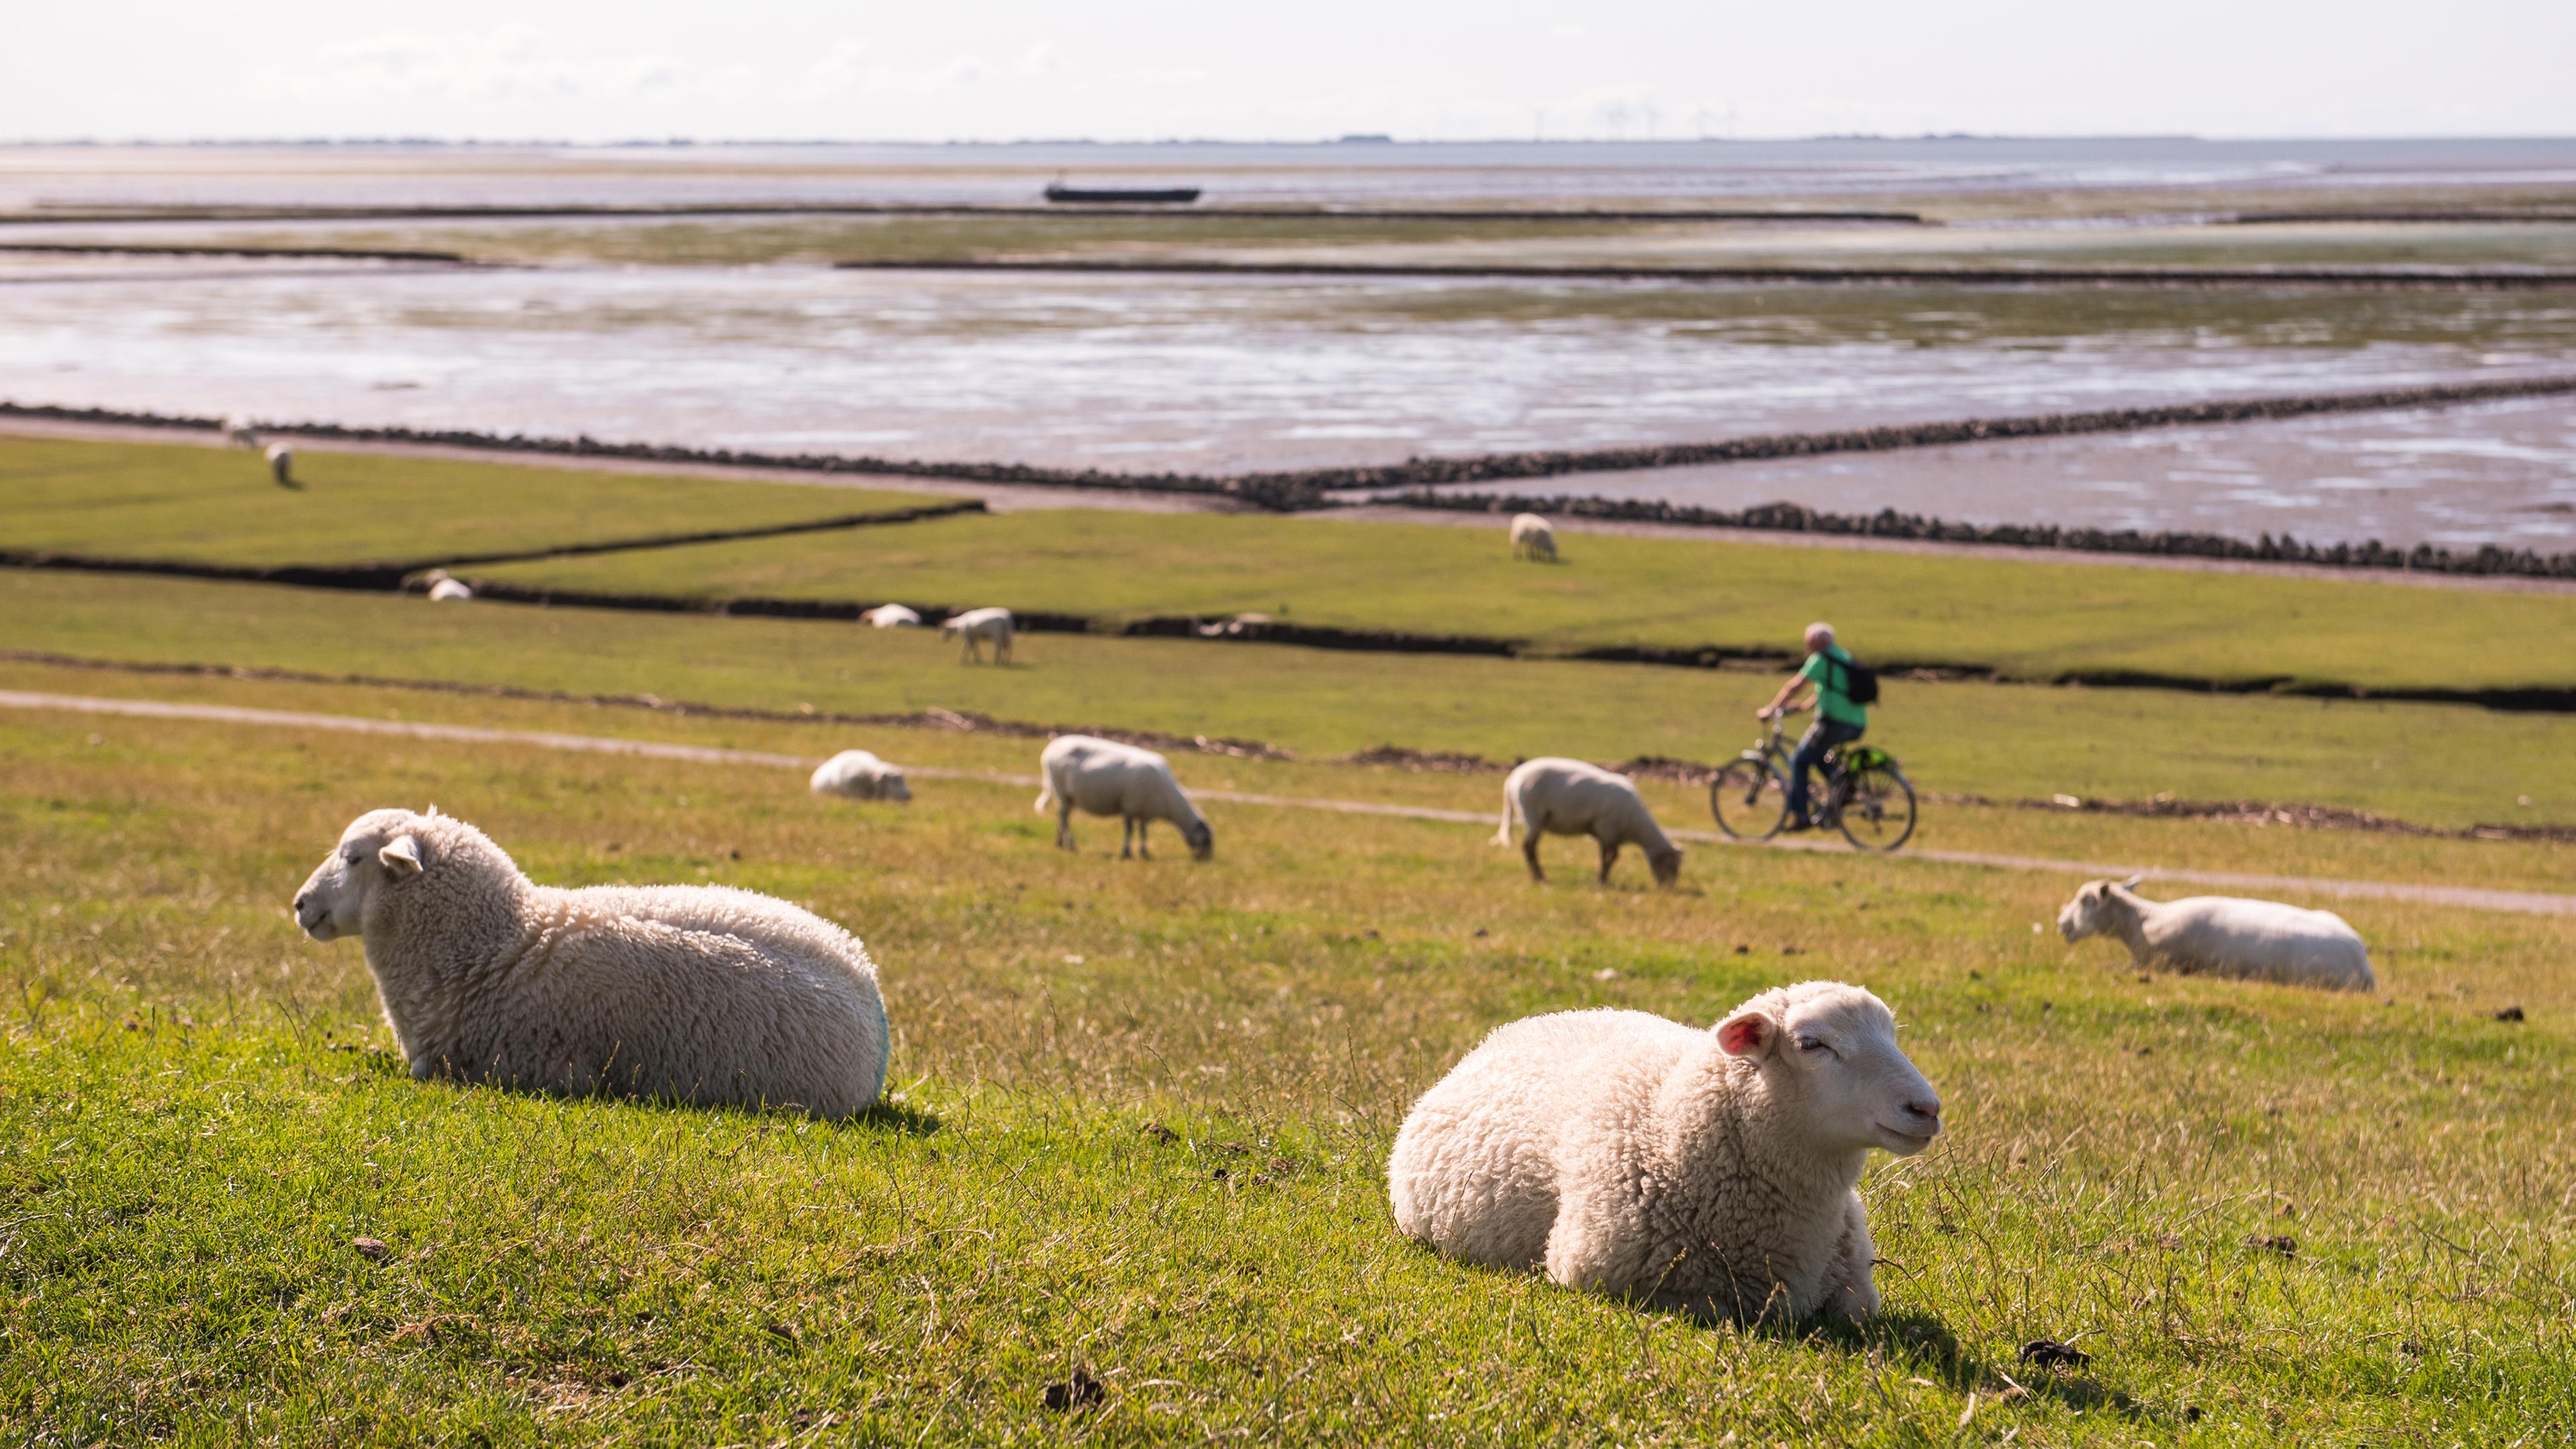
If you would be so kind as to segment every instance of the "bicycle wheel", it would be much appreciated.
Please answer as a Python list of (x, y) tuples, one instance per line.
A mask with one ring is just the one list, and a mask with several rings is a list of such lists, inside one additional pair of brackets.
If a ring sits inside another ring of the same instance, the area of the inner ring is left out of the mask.
[(1710, 787), (1710, 801), (1715, 821), (1724, 833), (1735, 839), (1758, 840), (1772, 838), (1786, 821), (1787, 805), (1785, 786), (1778, 774), (1759, 762), (1740, 758), (1722, 766)]
[(1908, 840), (1916, 824), (1916, 801), (1910, 784), (1891, 760), (1880, 760), (1859, 767), (1845, 778), (1836, 824), (1855, 848), (1884, 852), (1896, 850)]

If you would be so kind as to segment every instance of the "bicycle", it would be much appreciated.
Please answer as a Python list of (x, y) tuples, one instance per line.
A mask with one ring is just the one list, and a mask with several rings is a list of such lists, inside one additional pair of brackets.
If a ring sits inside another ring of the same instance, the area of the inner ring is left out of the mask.
[[(1881, 748), (1858, 743), (1828, 751), (1822, 759), (1822, 784), (1812, 798), (1819, 828), (1836, 827), (1855, 848), (1889, 853), (1903, 845), (1911, 836), (1917, 819), (1915, 793), (1894, 757)], [(1742, 840), (1768, 840), (1779, 834), (1787, 820), (1788, 770), (1793, 748), (1784, 742), (1781, 717), (1770, 719), (1767, 736), (1721, 768), (1710, 784), (1710, 804), (1719, 828), (1729, 837)]]

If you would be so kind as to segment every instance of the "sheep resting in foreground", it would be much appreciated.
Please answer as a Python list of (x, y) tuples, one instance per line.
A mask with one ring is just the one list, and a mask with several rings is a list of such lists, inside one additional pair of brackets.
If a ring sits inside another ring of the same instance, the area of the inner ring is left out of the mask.
[(1554, 562), (1559, 558), (1552, 527), (1546, 519), (1534, 514), (1520, 512), (1510, 522), (1511, 555), (1516, 559), (1524, 558)]
[(886, 1075), (889, 1033), (874, 966), (861, 943), (839, 927), (782, 900), (730, 887), (695, 886), (554, 888), (533, 884), (482, 831), (432, 812), (380, 809), (358, 817), (293, 900), (298, 924), (317, 942), (360, 934), (385, 1014), (414, 1075), (520, 1088), (797, 1109), (826, 1118), (855, 1114), (878, 1098)]
[(981, 660), (981, 643), (990, 640), (994, 649), (993, 663), (1004, 664), (1010, 662), (1014, 625), (1010, 611), (997, 607), (984, 607), (965, 611), (946, 620), (941, 627), (943, 632), (957, 634), (964, 641), (961, 662)]
[(875, 628), (919, 627), (922, 622), (920, 614), (909, 607), (894, 603), (888, 603), (864, 612), (860, 617)]
[(903, 770), (865, 750), (852, 749), (837, 753), (816, 769), (810, 779), (812, 793), (861, 800), (911, 801), (912, 797)]
[(2334, 913), (2245, 898), (2209, 896), (2154, 902), (2133, 893), (2139, 877), (2123, 882), (2099, 880), (2085, 884), (2061, 911), (2057, 926), (2069, 944), (2100, 934), (2123, 942), (2139, 967), (2160, 966), (2185, 974), (2204, 974), (2342, 990), (2369, 991), (2377, 987), (2366, 944), (2353, 927)]
[(1619, 774), (1582, 761), (1544, 756), (1521, 763), (1504, 781), (1504, 810), (1493, 844), (1509, 846), (1515, 822), (1525, 826), (1523, 853), (1533, 880), (1546, 880), (1537, 855), (1542, 833), (1592, 836), (1600, 846), (1599, 881), (1606, 883), (1621, 846), (1634, 843), (1644, 852), (1657, 885), (1672, 886), (1677, 880), (1681, 854), (1656, 823), (1633, 782)]
[(1056, 845), (1069, 851), (1076, 848), (1070, 822), (1073, 811), (1122, 818), (1122, 860), (1134, 855), (1150, 859), (1145, 840), (1150, 822), (1159, 818), (1177, 826), (1196, 860), (1206, 861), (1213, 855), (1212, 829), (1177, 782), (1167, 759), (1158, 752), (1092, 736), (1066, 735), (1051, 740), (1041, 753), (1042, 790), (1034, 805), (1038, 814), (1057, 813)]
[(296, 486), (291, 474), (295, 454), (290, 446), (281, 443), (271, 445), (266, 449), (265, 457), (272, 474), (273, 480), (278, 486), (291, 488)]
[(1542, 1271), (1553, 1282), (1716, 1318), (1868, 1318), (1881, 1304), (1871, 1276), (1875, 1249), (1855, 1186), (1872, 1147), (1904, 1157), (1922, 1151), (1940, 1131), (1940, 1098), (1898, 1047), (1890, 1009), (1864, 988), (1814, 980), (1760, 993), (1708, 1030), (1629, 1010), (1565, 1011), (1498, 1028), (1416, 1103), (1399, 1132), (1387, 1169), (1392, 1210), (1400, 1231), (1452, 1257), (1485, 1265)]

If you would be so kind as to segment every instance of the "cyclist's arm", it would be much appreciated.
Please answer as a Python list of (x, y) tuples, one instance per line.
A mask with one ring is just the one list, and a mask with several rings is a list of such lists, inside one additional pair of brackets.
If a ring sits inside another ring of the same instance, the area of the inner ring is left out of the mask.
[(1757, 713), (1758, 717), (1791, 712), (1804, 707), (1803, 701), (1793, 705), (1790, 701), (1806, 689), (1811, 682), (1801, 673), (1792, 675), (1783, 685), (1769, 705)]

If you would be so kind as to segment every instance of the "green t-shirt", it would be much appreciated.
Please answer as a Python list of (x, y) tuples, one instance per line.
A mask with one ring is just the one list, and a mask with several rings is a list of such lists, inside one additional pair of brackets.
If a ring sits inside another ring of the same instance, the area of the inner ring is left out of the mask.
[(1845, 669), (1828, 667), (1828, 658), (1842, 665), (1852, 664), (1852, 656), (1839, 646), (1830, 646), (1825, 654), (1809, 656), (1798, 673), (1816, 684), (1819, 717), (1861, 728), (1867, 727), (1867, 715), (1864, 707), (1851, 701), (1846, 692), (1848, 681)]

